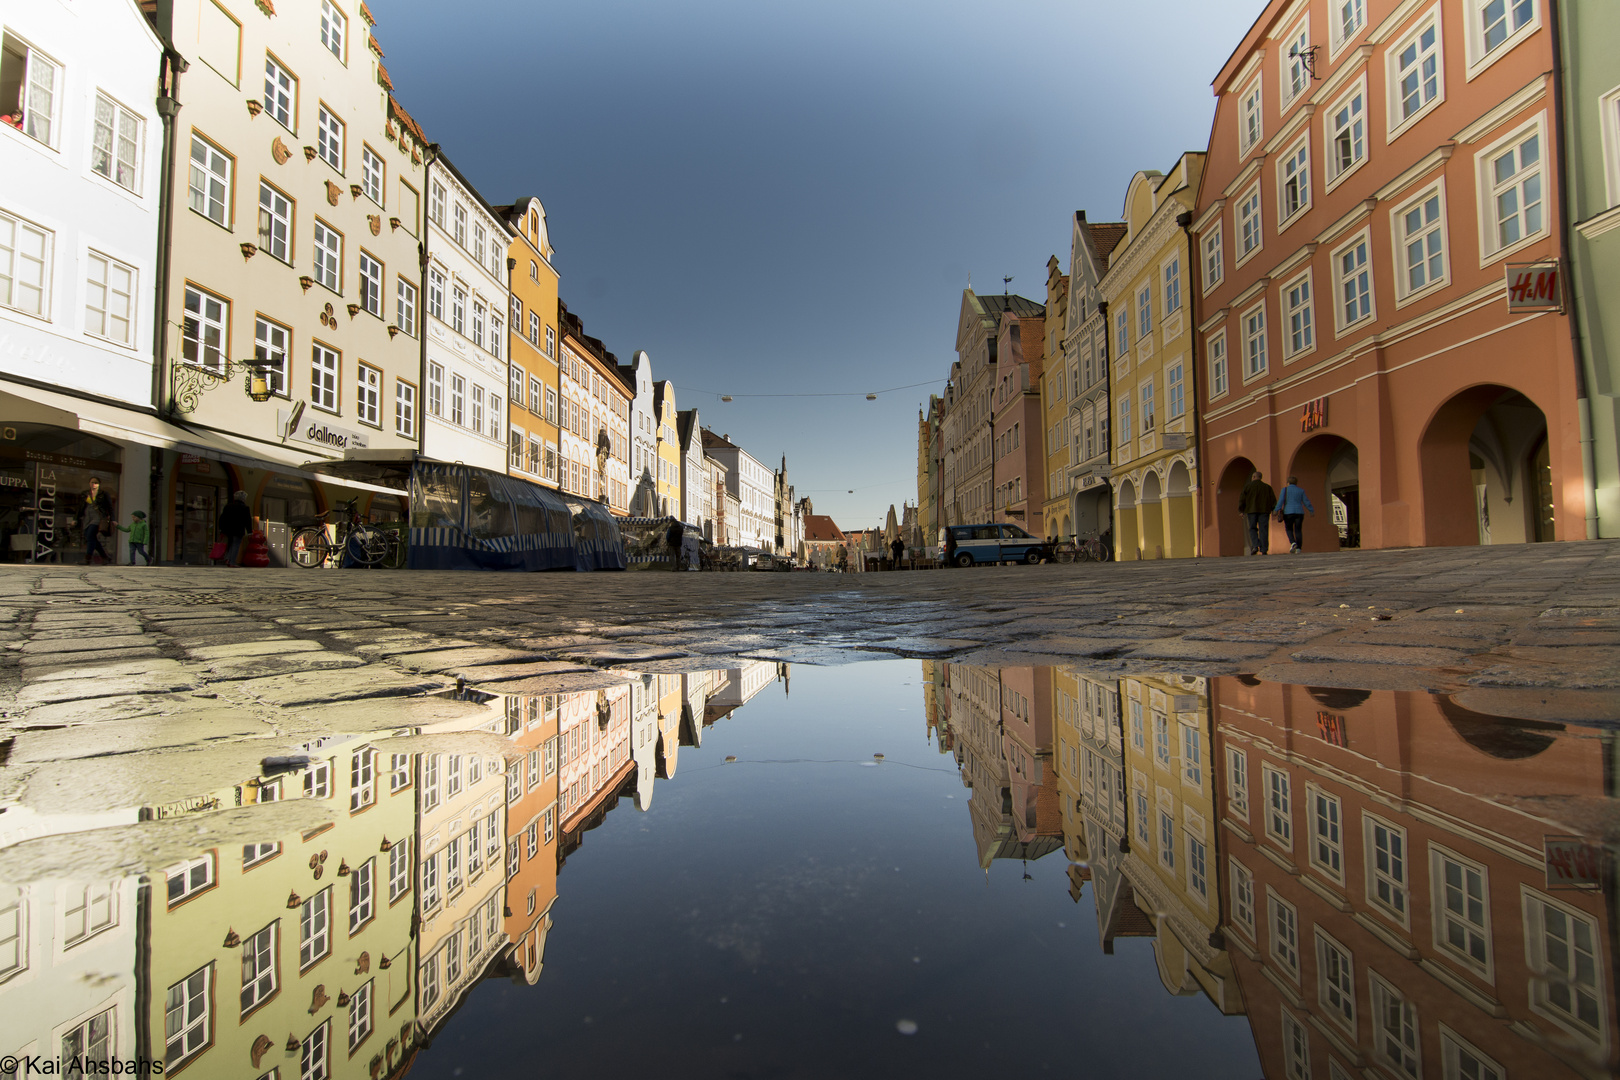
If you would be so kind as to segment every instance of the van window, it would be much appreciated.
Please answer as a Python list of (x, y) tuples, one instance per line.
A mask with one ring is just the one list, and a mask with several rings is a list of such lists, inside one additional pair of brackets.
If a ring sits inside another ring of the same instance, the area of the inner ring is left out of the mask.
[(1021, 528), (1015, 525), (1008, 524), (1002, 526), (1004, 536), (1015, 538), (1032, 538), (1030, 534), (1025, 531)]
[(998, 538), (997, 526), (991, 525), (987, 526), (977, 526), (972, 529), (972, 540), (994, 540)]

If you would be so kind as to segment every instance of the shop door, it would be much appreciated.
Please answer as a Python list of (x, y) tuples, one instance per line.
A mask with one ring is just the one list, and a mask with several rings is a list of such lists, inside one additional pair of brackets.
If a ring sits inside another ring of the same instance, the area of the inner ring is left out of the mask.
[(218, 510), (222, 492), (217, 487), (186, 481), (183, 485), (183, 504), (181, 561), (188, 565), (207, 565), (209, 561), (208, 553), (215, 539)]

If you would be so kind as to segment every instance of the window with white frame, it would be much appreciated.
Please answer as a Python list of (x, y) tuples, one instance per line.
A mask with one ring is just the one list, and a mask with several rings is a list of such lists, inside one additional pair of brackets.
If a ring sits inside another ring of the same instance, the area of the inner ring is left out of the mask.
[(324, 104), (319, 107), (317, 135), (317, 155), (340, 173), (343, 171), (345, 125)]
[(1369, 259), (1369, 242), (1364, 234), (1347, 246), (1334, 253), (1333, 262), (1336, 277), (1339, 303), (1337, 311), (1340, 329), (1348, 328), (1370, 318), (1372, 313), (1371, 269)]
[(1436, 915), (1434, 921), (1435, 944), (1452, 958), (1480, 974), (1488, 974), (1490, 970), (1491, 948), (1488, 873), (1484, 866), (1437, 846), (1430, 846), (1431, 877)]
[(380, 406), (382, 375), (380, 370), (362, 362), (357, 364), (357, 407), (356, 414), (359, 421), (370, 426), (381, 427)]
[(1116, 314), (1116, 352), (1121, 363), (1128, 363), (1129, 341), (1129, 314), (1122, 303), (1120, 310)]
[(182, 361), (223, 375), (230, 310), (228, 302), (193, 286), (187, 286), (185, 290), (185, 314), (182, 325)]
[(465, 206), (458, 201), (453, 207), (452, 224), (452, 234), (456, 243), (464, 249), (468, 246), (468, 225), (469, 221), (468, 212)]
[(538, 313), (531, 310), (528, 314), (528, 330), (527, 335), (529, 342), (539, 348), (541, 344), (540, 319)]
[(502, 342), (503, 334), (503, 324), (501, 318), (492, 316), (490, 323), (489, 350), (496, 359), (501, 359), (503, 354)]
[(299, 1080), (330, 1080), (330, 1047), (329, 1042), (330, 1020), (323, 1020), (300, 1044)]
[(291, 333), (288, 328), (258, 315), (255, 322), (255, 360), (268, 369), (266, 376), (271, 392), (284, 397), (288, 395), (287, 360)]
[(1591, 916), (1528, 888), (1523, 889), (1527, 961), (1531, 973), (1530, 994), (1532, 1009), (1590, 1043), (1602, 1043), (1605, 1032), (1605, 1009), (1599, 927)]
[(346, 30), (346, 16), (334, 6), (330, 0), (321, 0), (320, 37), (322, 45), (341, 61), (344, 57), (344, 45)]
[(393, 903), (408, 892), (410, 888), (410, 838), (406, 837), (394, 842), (389, 849), (389, 902)]
[(382, 263), (362, 249), (358, 256), (361, 306), (366, 311), (381, 318), (385, 315), (384, 309), (383, 290), (385, 277)]
[(70, 887), (64, 897), (63, 916), (63, 942), (65, 947), (72, 947), (116, 925), (118, 921), (116, 884), (103, 882), (91, 885)]
[(1356, 36), (1366, 23), (1365, 0), (1332, 0), (1330, 33), (1332, 50), (1336, 52)]
[(1188, 724), (1180, 724), (1181, 734), (1181, 755), (1183, 779), (1186, 784), (1200, 788), (1202, 784), (1203, 754), (1202, 732), (1196, 727)]
[(1285, 109), (1309, 87), (1312, 76), (1307, 65), (1310, 46), (1309, 21), (1307, 16), (1286, 36), (1287, 50), (1281, 58), (1280, 68), (1282, 85), (1281, 105)]
[(1327, 1015), (1351, 1031), (1355, 1031), (1356, 996), (1351, 956), (1345, 947), (1318, 928), (1316, 936), (1318, 999)]
[(143, 122), (137, 115), (103, 93), (96, 94), (92, 148), (92, 168), (94, 172), (133, 192), (138, 192), (141, 137)]
[(1511, 49), (1541, 25), (1540, 5), (1533, 0), (1465, 0), (1466, 36), (1468, 48), (1469, 79)]
[(470, 251), (475, 261), (482, 263), (484, 259), (486, 232), (484, 226), (481, 222), (475, 222), (472, 227), (472, 245)]
[(445, 214), (447, 202), (447, 195), (446, 190), (442, 184), (434, 182), (430, 191), (429, 212), (430, 219), (441, 228), (445, 227)]
[(339, 410), (339, 394), (338, 383), (340, 371), (340, 353), (316, 341), (312, 343), (310, 404), (314, 408), (334, 413)]
[(283, 262), (291, 262), (292, 216), (292, 201), (283, 193), (267, 182), (261, 181), (259, 197), (258, 230), (258, 249)]
[(1369, 815), (1364, 815), (1364, 823), (1368, 868), (1367, 887), (1368, 899), (1385, 914), (1405, 925), (1408, 919), (1408, 876), (1407, 838), (1405, 829)]
[(165, 1067), (170, 1072), (178, 1064), (212, 1044), (211, 1007), (211, 985), (213, 969), (210, 963), (168, 988), (165, 995)]
[(1366, 90), (1364, 80), (1330, 107), (1326, 121), (1327, 149), (1327, 182), (1330, 188), (1366, 159), (1365, 118)]
[(489, 434), (491, 438), (499, 440), (504, 420), (501, 398), (492, 392), (489, 397)]
[(1266, 799), (1265, 818), (1265, 828), (1267, 835), (1284, 847), (1292, 849), (1291, 779), (1287, 772), (1264, 764), (1261, 770)]
[(548, 325), (545, 329), (545, 340), (544, 353), (549, 357), (555, 357), (556, 353), (556, 336), (555, 329)]
[(1244, 931), (1251, 940), (1256, 937), (1255, 912), (1255, 894), (1253, 874), (1245, 865), (1234, 858), (1229, 858), (1229, 878), (1232, 907), (1231, 913), (1234, 924)]
[(312, 762), (305, 771), (303, 779), (304, 797), (308, 798), (323, 799), (330, 797), (331, 791), (331, 763), (329, 759), (321, 759)]
[(1342, 804), (1339, 798), (1314, 787), (1307, 789), (1311, 824), (1311, 840), (1310, 857), (1312, 864), (1335, 881), (1343, 881), (1343, 849)]
[(1444, 1080), (1505, 1080), (1506, 1073), (1502, 1066), (1443, 1024), (1440, 1026), (1441, 1054)]
[(10, 33), (5, 33), (0, 41), (0, 90), (5, 96), (0, 99), (0, 112), (13, 118), (7, 122), (23, 133), (48, 146), (54, 145), (56, 109), (61, 93), (61, 65)]
[(272, 922), (259, 932), (241, 941), (241, 986), (239, 1000), (241, 1017), (244, 1017), (274, 994), (278, 986), (277, 967), (278, 922)]
[(415, 284), (400, 276), (396, 283), (396, 310), (395, 325), (408, 336), (414, 337), (416, 333), (417, 303), (417, 288)]
[(558, 396), (555, 389), (548, 387), (546, 393), (545, 415), (548, 422), (558, 424)]
[(1145, 739), (1142, 703), (1134, 698), (1129, 701), (1129, 709), (1132, 743), (1134, 749), (1141, 751), (1145, 749)]
[(466, 334), (466, 312), (468, 295), (466, 290), (459, 285), (452, 285), (451, 318), (451, 324), (454, 331), (459, 334)]
[(1181, 308), (1181, 274), (1179, 256), (1164, 264), (1162, 269), (1163, 285), (1163, 315), (1167, 317)]
[(86, 256), (87, 277), (86, 283), (85, 329), (87, 333), (126, 346), (132, 343), (134, 330), (133, 300), (137, 273), (134, 268), (91, 249)]
[(1240, 97), (1240, 116), (1239, 145), (1240, 155), (1245, 154), (1263, 139), (1263, 99), (1261, 78), (1257, 75), (1247, 88), (1242, 91)]
[[(77, 1062), (81, 1068), (86, 1061), (108, 1063), (115, 1047), (114, 1036), (115, 1008), (107, 1008), (62, 1031), (60, 1042), (62, 1062)], [(67, 1065), (65, 1072), (77, 1071), (73, 1065)], [(25, 1073), (31, 1071), (25, 1064), (21, 1070)], [(14, 1070), (8, 1076), (17, 1077), (18, 1072)], [(92, 1068), (84, 1070), (91, 1072), (97, 1071)]]
[[(475, 383), (472, 387), (471, 400), (472, 406), (470, 427), (477, 432), (482, 433), (484, 426), (485, 413), (484, 388)], [(459, 786), (460, 780), (459, 770), (454, 774), (453, 784)]]
[(1270, 954), (1296, 982), (1299, 978), (1300, 970), (1299, 960), (1298, 917), (1296, 907), (1267, 890), (1270, 913), (1269, 924), (1270, 928), (1269, 945)]
[(1239, 252), (1237, 258), (1239, 264), (1262, 245), (1261, 189), (1258, 183), (1243, 196), (1236, 210), (1239, 235)]
[(1173, 815), (1161, 806), (1158, 812), (1158, 857), (1161, 864), (1166, 870), (1175, 871), (1175, 824)]
[(374, 912), (375, 896), (375, 883), (374, 879), (376, 858), (368, 858), (352, 869), (350, 875), (350, 894), (348, 924), (348, 934), (352, 936), (371, 920)]
[(1483, 202), (1486, 208), (1484, 245), (1487, 256), (1496, 254), (1546, 231), (1541, 128), (1539, 121), (1490, 148), (1481, 155)]
[(1217, 398), (1226, 394), (1228, 390), (1228, 373), (1226, 339), (1225, 331), (1221, 331), (1208, 339), (1206, 349), (1210, 374), (1209, 393), (1211, 398)]
[(222, 150), (194, 133), (191, 145), (189, 181), (189, 205), (191, 209), (221, 225), (229, 227), (233, 162)]
[(331, 891), (329, 887), (319, 891), (301, 903), (300, 910), (300, 950), (299, 954), (300, 970), (306, 970), (330, 953), (330, 913)]
[(373, 980), (369, 980), (350, 995), (349, 1005), (348, 1032), (349, 1051), (352, 1055), (365, 1040), (373, 1029), (372, 996)]
[(464, 426), (466, 390), (465, 378), (458, 374), (453, 374), (451, 380), (450, 421), (457, 426)]
[(1207, 901), (1208, 895), (1207, 865), (1208, 849), (1204, 841), (1189, 829), (1186, 833), (1187, 865), (1187, 881), (1190, 892), (1201, 900)]
[(1444, 282), (1447, 278), (1444, 210), (1440, 189), (1431, 189), (1397, 211), (1394, 216), (1397, 247), (1402, 253), (1402, 265), (1398, 279), (1399, 291), (1403, 297), (1411, 296)]
[(1390, 128), (1396, 132), (1443, 98), (1443, 71), (1439, 14), (1437, 6), (1402, 40), (1388, 53), (1390, 69)]
[(294, 112), (297, 89), (297, 80), (274, 57), (266, 54), (264, 108), (267, 114), (290, 131), (295, 131)]
[(1144, 436), (1156, 430), (1156, 394), (1153, 379), (1147, 379), (1140, 384), (1139, 393), (1141, 402), (1142, 430)]
[(1168, 415), (1172, 420), (1185, 415), (1184, 363), (1178, 359), (1166, 368), (1167, 397)]
[(1204, 264), (1204, 287), (1206, 291), (1222, 280), (1224, 269), (1222, 228), (1218, 223), (1210, 232), (1203, 237), (1202, 245)]
[(545, 402), (547, 397), (544, 386), (539, 378), (531, 375), (528, 379), (528, 408), (530, 412), (542, 417), (547, 415)]
[(1370, 973), (1374, 1057), (1398, 1076), (1419, 1078), (1421, 1058), (1416, 1010), (1411, 1001), (1398, 989), (1375, 973)]
[(430, 362), (428, 366), (428, 405), (430, 414), (436, 416), (443, 416), (444, 382), (444, 371), (443, 366), (435, 362)]
[(1230, 746), (1226, 750), (1227, 782), (1227, 810), (1230, 815), (1244, 821), (1249, 819), (1249, 779), (1246, 752)]
[(49, 290), (54, 239), (53, 233), (0, 210), (0, 306), (37, 316), (49, 318)]
[[(1135, 809), (1135, 820), (1137, 840), (1145, 846), (1149, 844), (1151, 827), (1149, 815), (1149, 801), (1146, 789), (1142, 786), (1138, 786), (1134, 791)], [(1140, 785), (1145, 782), (1138, 775), (1137, 780)]]
[(365, 195), (381, 208), (384, 204), (385, 182), (385, 165), (382, 158), (363, 142), (362, 147), (362, 188)]
[(314, 277), (317, 282), (335, 293), (341, 294), (342, 278), (342, 235), (316, 217), (313, 228), (314, 266)]
[(1137, 322), (1137, 335), (1138, 341), (1149, 341), (1152, 330), (1152, 316), (1151, 285), (1144, 285), (1138, 292), (1136, 300)]
[(1309, 1039), (1306, 1027), (1285, 1008), (1281, 1008), (1281, 1015), (1285, 1074), (1286, 1080), (1310, 1080), (1312, 1075), (1309, 1050)]
[(1309, 208), (1311, 200), (1309, 171), (1309, 138), (1302, 138), (1283, 157), (1278, 167), (1279, 222), (1290, 222), (1296, 213)]
[(1288, 359), (1312, 350), (1314, 344), (1314, 310), (1310, 276), (1308, 272), (1286, 285), (1283, 291), (1284, 311), (1286, 322), (1285, 353)]
[(1245, 313), (1242, 318), (1244, 341), (1245, 382), (1264, 374), (1268, 368), (1265, 302), (1262, 303)]
[(1125, 447), (1129, 445), (1133, 438), (1133, 420), (1131, 395), (1122, 393), (1118, 406), (1119, 413), (1118, 434), (1119, 445)]

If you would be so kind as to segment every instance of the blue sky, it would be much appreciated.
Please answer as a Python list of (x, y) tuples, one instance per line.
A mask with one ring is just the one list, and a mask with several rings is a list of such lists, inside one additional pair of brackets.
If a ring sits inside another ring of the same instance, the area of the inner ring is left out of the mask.
[[(622, 361), (646, 348), (656, 377), (674, 380), (681, 408), (698, 407), (705, 423), (773, 466), (786, 454), (791, 482), (846, 529), (878, 524), (889, 505), (915, 499), (916, 410), (949, 374), (962, 287), (993, 293), (1013, 274), (1012, 290), (1042, 301), (1048, 256), (1067, 262), (1071, 212), (1084, 208), (1093, 221), (1118, 218), (1128, 180), (1138, 169), (1168, 169), (1180, 152), (1205, 146), (1214, 103), (1209, 84), (1263, 5), (1260, 0), (930, 2), (822, 0), (813, 3), (605, 0), (568, 4), (510, 0), (378, 0), (378, 33), (400, 100), (492, 204), (534, 194), (546, 205), (564, 300)], [(930, 381), (865, 401), (865, 392)]]

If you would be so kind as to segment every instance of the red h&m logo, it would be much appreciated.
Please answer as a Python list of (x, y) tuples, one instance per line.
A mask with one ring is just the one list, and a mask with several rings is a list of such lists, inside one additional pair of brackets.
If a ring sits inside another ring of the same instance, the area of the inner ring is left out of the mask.
[(1301, 432), (1308, 432), (1326, 426), (1328, 421), (1328, 400), (1325, 396), (1306, 403), (1303, 407), (1301, 413)]
[(1319, 710), (1317, 714), (1317, 722), (1320, 736), (1325, 742), (1338, 747), (1347, 747), (1347, 735), (1344, 717)]
[(1507, 264), (1506, 271), (1508, 311), (1533, 310), (1563, 310), (1560, 283), (1560, 266), (1556, 263), (1536, 264)]

